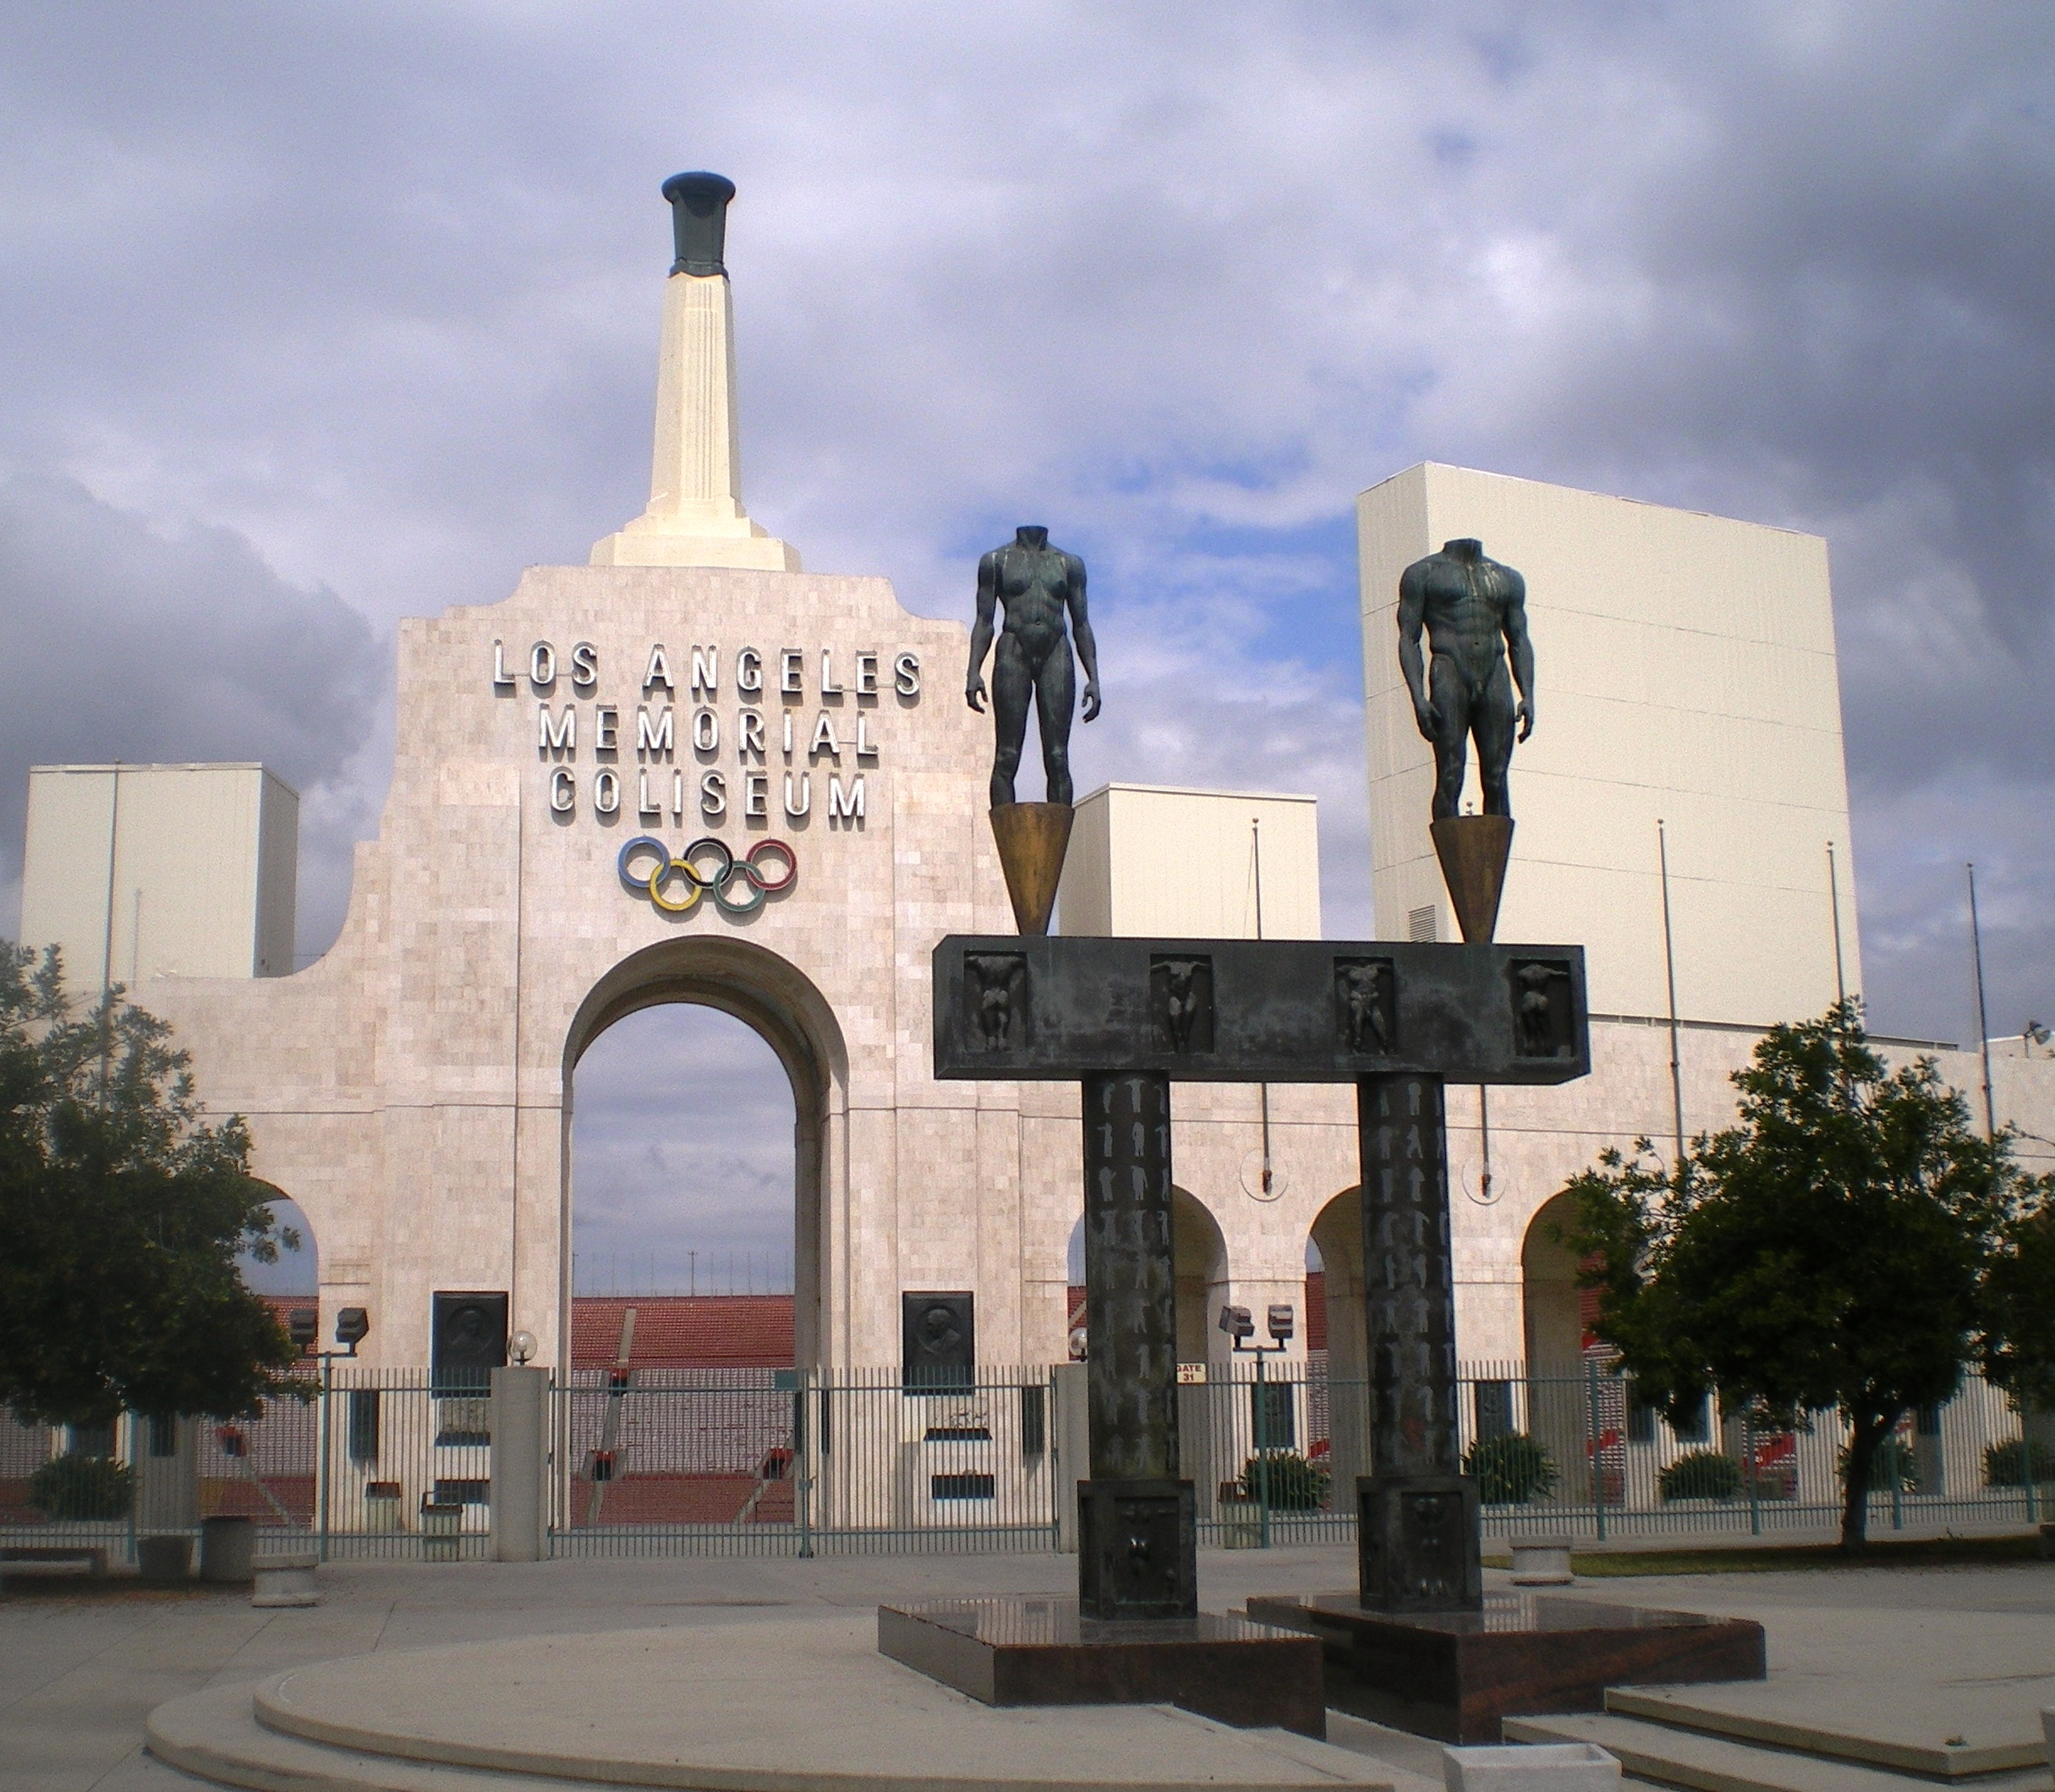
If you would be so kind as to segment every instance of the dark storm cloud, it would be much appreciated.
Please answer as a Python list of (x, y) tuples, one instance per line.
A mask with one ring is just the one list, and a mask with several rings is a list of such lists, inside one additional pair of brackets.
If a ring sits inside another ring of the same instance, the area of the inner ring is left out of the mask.
[(9, 876), (18, 876), (27, 770), (35, 762), (262, 760), (318, 803), (320, 787), (340, 776), (366, 736), (390, 667), (365, 619), (328, 591), (288, 585), (233, 530), (193, 528), (167, 537), (63, 479), (19, 477), (0, 485), (0, 601), (8, 650), (0, 660), (0, 834)]

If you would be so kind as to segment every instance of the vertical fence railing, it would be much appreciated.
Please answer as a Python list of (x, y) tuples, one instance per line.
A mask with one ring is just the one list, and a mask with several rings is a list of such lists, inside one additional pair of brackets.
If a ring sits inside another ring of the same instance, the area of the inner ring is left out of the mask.
[[(907, 1386), (895, 1370), (574, 1372), (552, 1389), (551, 1547), (555, 1554), (821, 1554), (1055, 1548), (1067, 1486), (1085, 1471), (1060, 1459), (1062, 1439), (1078, 1434), (1049, 1367), (983, 1368), (960, 1386)], [(0, 1411), (0, 1541), (90, 1545), (132, 1561), (136, 1535), (190, 1529), (211, 1515), (245, 1515), (268, 1531), (312, 1536), (327, 1554), (438, 1558), (489, 1551), (491, 1404), (482, 1389), (434, 1387), (428, 1373), (336, 1363), (298, 1400), (268, 1401), (255, 1418), (73, 1428), (25, 1425)], [(1694, 1414), (1658, 1413), (1607, 1362), (1467, 1363), (1460, 1369), (1459, 1428), (1465, 1466), (1480, 1482), (1487, 1537), (1558, 1531), (1581, 1538), (1831, 1530), (1839, 1519), (1847, 1429), (1837, 1413), (1816, 1413), (1795, 1430), (1764, 1429), (1709, 1402)], [(1368, 1471), (1370, 1388), (1312, 1361), (1209, 1365), (1206, 1382), (1179, 1389), (1182, 1467), (1195, 1485), (1203, 1543), (1247, 1548), (1352, 1539), (1355, 1478)], [(2055, 1492), (2055, 1416), (2018, 1411), (2001, 1391), (1971, 1376), (1948, 1403), (1913, 1414), (1879, 1452), (1871, 1488), (1872, 1530), (2040, 1521)], [(134, 1489), (111, 1505), (52, 1497), (53, 1478)], [(110, 1464), (118, 1473), (49, 1467), (69, 1455)], [(425, 1535), (425, 1505), (455, 1535)]]
[[(436, 1389), (426, 1372), (337, 1363), (306, 1377), (303, 1398), (269, 1399), (254, 1416), (158, 1423), (132, 1415), (111, 1430), (85, 1436), (76, 1428), (25, 1426), (0, 1413), (0, 1541), (105, 1546), (113, 1559), (133, 1560), (135, 1534), (195, 1533), (203, 1519), (246, 1516), (263, 1532), (312, 1539), (325, 1555), (417, 1556), (430, 1553), (419, 1516), (424, 1504), (460, 1507), (458, 1538), (432, 1554), (478, 1556), (485, 1552), (490, 1528), (490, 1404), (481, 1389)], [(125, 1513), (105, 1517), (79, 1516), (76, 1505), (39, 1506), (39, 1471), (67, 1455), (98, 1453), (120, 1471), (130, 1492)]]
[[(336, 1362), (321, 1395), (317, 1449), (321, 1493), (321, 1548), (329, 1555), (476, 1557), (487, 1553), (490, 1527), (490, 1403), (485, 1388), (471, 1384), (438, 1386), (426, 1370), (380, 1368)], [(454, 1537), (424, 1513), (451, 1514)]]
[[(1745, 1417), (1722, 1418), (1715, 1401), (1674, 1423), (1638, 1398), (1632, 1382), (1601, 1358), (1562, 1363), (1471, 1362), (1460, 1367), (1459, 1429), (1466, 1469), (1479, 1479), (1487, 1536), (1557, 1531), (1592, 1540), (1706, 1532), (1779, 1532), (1833, 1528), (1840, 1519), (1847, 1428), (1836, 1412), (1815, 1413), (1795, 1430), (1759, 1428)], [(1181, 1426), (1184, 1465), (1197, 1493), (1202, 1541), (1232, 1548), (1352, 1537), (1354, 1481), (1368, 1471), (1369, 1386), (1329, 1376), (1322, 1362), (1270, 1363), (1261, 1382), (1247, 1365), (1208, 1365), (1206, 1383), (1181, 1389)], [(1879, 1454), (1869, 1507), (1872, 1530), (1967, 1521), (2035, 1521), (2055, 1489), (2055, 1418), (2019, 1413), (2002, 1392), (1970, 1376), (1948, 1404), (1913, 1416)]]
[(1023, 1369), (983, 1367), (962, 1384), (909, 1385), (890, 1370), (575, 1372), (555, 1387), (557, 1488), (552, 1547), (557, 1554), (662, 1553), (810, 1554), (822, 1553), (1052, 1548), (1055, 1534), (1058, 1477), (1050, 1372), (1039, 1366)]

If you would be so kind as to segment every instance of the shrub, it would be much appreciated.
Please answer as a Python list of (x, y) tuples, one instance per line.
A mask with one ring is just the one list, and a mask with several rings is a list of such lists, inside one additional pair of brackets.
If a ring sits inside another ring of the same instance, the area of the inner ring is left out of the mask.
[(134, 1479), (128, 1466), (102, 1456), (68, 1454), (47, 1461), (29, 1478), (28, 1504), (53, 1521), (112, 1520), (125, 1516), (130, 1509)]
[(1331, 1479), (1328, 1471), (1295, 1452), (1274, 1451), (1264, 1457), (1251, 1456), (1244, 1466), (1242, 1480), (1251, 1499), (1258, 1498), (1265, 1486), (1263, 1477), (1266, 1467), (1269, 1509), (1278, 1511), (1311, 1511), (1323, 1507), (1326, 1501)]
[(1659, 1497), (1666, 1502), (1689, 1499), (1732, 1499), (1743, 1492), (1744, 1478), (1740, 1466), (1729, 1455), (1710, 1448), (1689, 1450), (1665, 1466), (1658, 1476)]
[(1988, 1445), (1984, 1453), (1986, 1483), (1993, 1488), (2024, 1488), (2029, 1469), (2036, 1483), (2055, 1480), (2055, 1452), (2043, 1443), (2022, 1438)]
[(1543, 1445), (1525, 1433), (1509, 1433), (1477, 1442), (1464, 1458), (1463, 1471), (1478, 1482), (1480, 1499), (1486, 1504), (1524, 1504), (1537, 1497), (1545, 1498), (1555, 1492), (1559, 1473)]
[[(1920, 1490), (1921, 1477), (1915, 1449), (1895, 1435), (1888, 1435), (1877, 1444), (1872, 1457), (1870, 1482), (1871, 1491), (1882, 1493), (1913, 1493)], [(1837, 1476), (1845, 1486), (1853, 1444), (1844, 1448), (1837, 1460)]]

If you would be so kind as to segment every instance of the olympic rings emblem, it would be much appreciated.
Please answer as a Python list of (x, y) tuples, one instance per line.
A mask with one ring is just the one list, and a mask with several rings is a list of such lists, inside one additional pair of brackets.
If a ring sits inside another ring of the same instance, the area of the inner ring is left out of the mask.
[[(667, 843), (647, 835), (627, 841), (618, 853), (617, 872), (623, 885), (633, 894), (646, 895), (655, 907), (670, 915), (688, 913), (709, 890), (720, 910), (737, 918), (755, 912), (769, 896), (781, 894), (797, 882), (797, 856), (790, 847), (776, 838), (758, 841), (741, 859), (719, 838), (702, 836), (674, 858)], [(782, 874), (773, 877), (765, 872), (766, 859), (782, 861)], [(631, 869), (633, 860), (640, 860), (648, 869)], [(673, 896), (671, 886), (682, 883), (682, 893)]]

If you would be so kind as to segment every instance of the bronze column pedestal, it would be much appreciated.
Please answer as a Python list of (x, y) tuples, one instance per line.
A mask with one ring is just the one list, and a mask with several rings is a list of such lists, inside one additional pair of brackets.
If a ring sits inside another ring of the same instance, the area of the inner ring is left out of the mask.
[(1364, 1607), (1395, 1613), (1477, 1609), (1482, 1601), (1477, 1484), (1460, 1472), (1444, 1079), (1436, 1074), (1413, 1073), (1362, 1077), (1357, 1081), (1366, 1296), (1372, 1399), (1371, 1458), (1375, 1472), (1357, 1480), (1360, 1599)]

